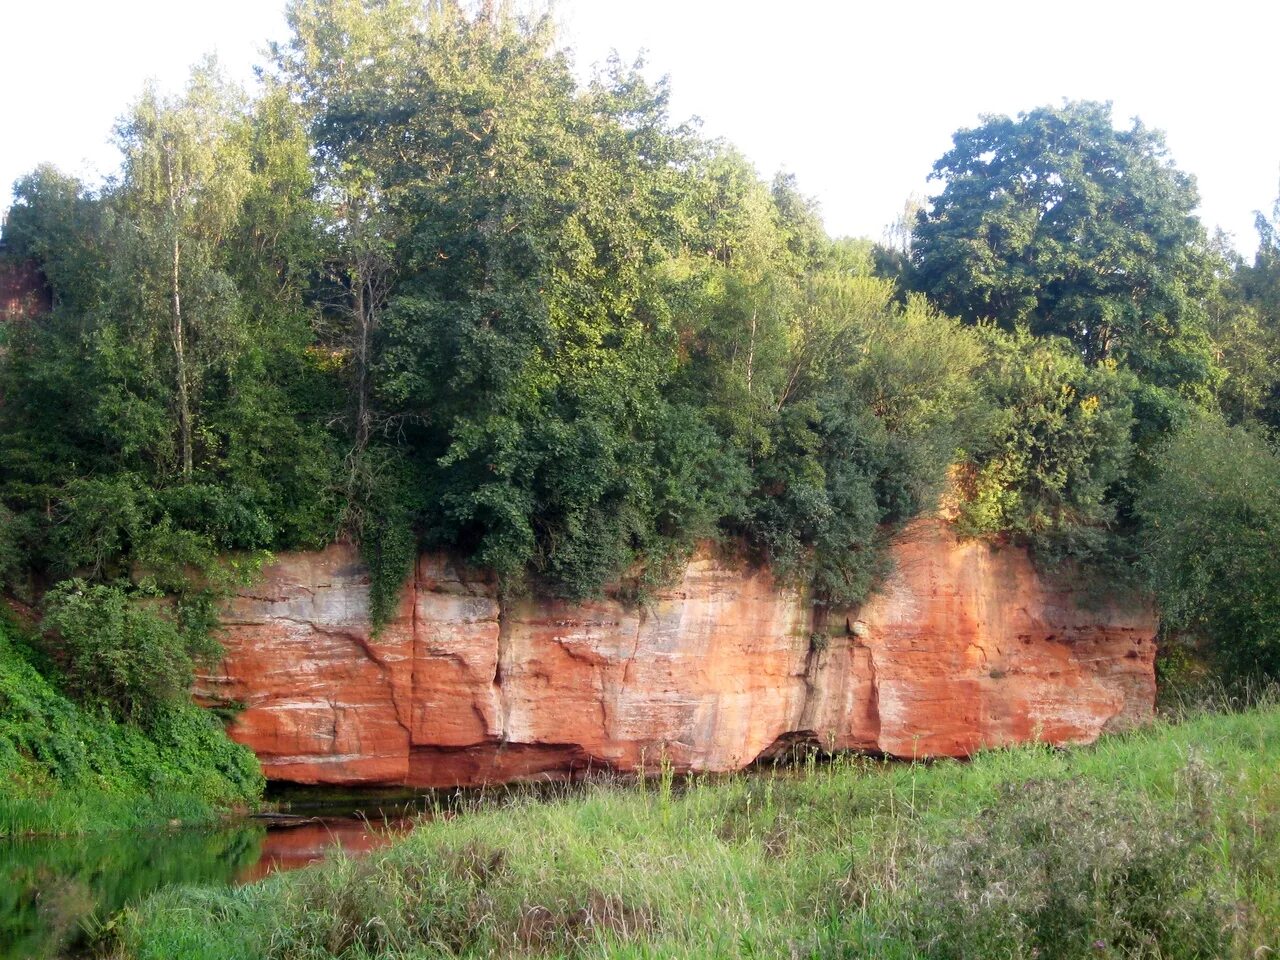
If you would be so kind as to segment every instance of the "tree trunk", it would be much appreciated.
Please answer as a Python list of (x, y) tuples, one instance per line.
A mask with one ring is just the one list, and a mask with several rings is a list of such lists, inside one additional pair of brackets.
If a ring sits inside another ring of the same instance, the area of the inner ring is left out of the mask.
[(366, 266), (362, 265), (357, 269), (353, 285), (353, 311), (357, 327), (357, 375), (356, 394), (357, 406), (355, 430), (355, 447), (358, 452), (366, 449), (370, 434), (369, 387), (369, 364), (372, 318), (371, 314), (372, 308), (371, 298), (367, 289), (368, 281)]
[(172, 154), (166, 150), (166, 166), (171, 218), (172, 240), (171, 271), (171, 337), (175, 355), (176, 383), (179, 405), (179, 423), (183, 476), (189, 479), (193, 472), (192, 431), (187, 369), (185, 354), (185, 334), (181, 309), (180, 288), (180, 247), (176, 197), (173, 174)]

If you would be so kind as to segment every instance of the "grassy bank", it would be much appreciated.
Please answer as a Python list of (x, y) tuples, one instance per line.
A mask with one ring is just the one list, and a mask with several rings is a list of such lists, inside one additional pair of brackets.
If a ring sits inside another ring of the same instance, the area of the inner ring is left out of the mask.
[(235, 890), (179, 889), (159, 894), (120, 920), (118, 955), (129, 958), (565, 956), (633, 958), (706, 956), (779, 957), (1252, 957), (1280, 942), (1280, 712), (1272, 707), (1243, 714), (1208, 716), (1103, 739), (1096, 747), (1062, 752), (1036, 746), (984, 754), (970, 762), (912, 766), (848, 760), (786, 774), (690, 784), (686, 791), (666, 777), (641, 786), (597, 786), (549, 803), (512, 796), (510, 804), (424, 825), (390, 851), (363, 861), (338, 861)]
[(6, 623), (0, 620), (0, 837), (29, 834), (70, 834), (123, 829), (178, 820), (187, 823), (210, 820), (229, 807), (250, 802), (259, 796), (264, 785), (253, 754), (229, 740), (214, 717), (186, 702), (165, 709), (142, 726), (117, 722), (104, 712), (92, 711), (66, 698), (38, 666), (40, 659)]

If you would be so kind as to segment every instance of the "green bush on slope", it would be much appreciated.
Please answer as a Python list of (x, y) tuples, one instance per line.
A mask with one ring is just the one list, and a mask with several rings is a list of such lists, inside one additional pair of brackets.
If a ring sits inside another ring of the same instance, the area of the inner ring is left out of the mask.
[(0, 620), (0, 836), (28, 833), (73, 833), (96, 829), (123, 828), (145, 822), (209, 819), (224, 807), (251, 802), (260, 796), (264, 783), (252, 753), (228, 739), (214, 717), (188, 702), (177, 701), (156, 709), (145, 728), (113, 719), (106, 711), (95, 712), (73, 703), (33, 666), (34, 654)]

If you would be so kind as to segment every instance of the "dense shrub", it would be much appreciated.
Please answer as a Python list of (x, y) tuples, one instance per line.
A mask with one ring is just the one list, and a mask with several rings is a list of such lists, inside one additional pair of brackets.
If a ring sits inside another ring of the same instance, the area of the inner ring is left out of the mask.
[(941, 848), (925, 852), (914, 867), (920, 882), (906, 914), (911, 936), (924, 955), (941, 960), (988, 957), (1070, 960), (1091, 956), (1129, 960), (1220, 957), (1230, 948), (1230, 903), (1205, 885), (1211, 870), (1206, 831), (1187, 808), (1159, 809), (1143, 799), (1121, 798), (1085, 781), (1030, 781), (1002, 786), (997, 801), (964, 832)]
[(1272, 443), (1259, 433), (1206, 418), (1195, 419), (1163, 445), (1154, 456), (1152, 481), (1139, 495), (1136, 506), (1144, 524), (1143, 557), (1167, 627), (1207, 641), (1206, 651), (1225, 677), (1239, 680), (1260, 675), (1280, 677), (1280, 524), (1280, 459)]
[(993, 428), (974, 442), (962, 475), (960, 526), (973, 533), (1008, 533), (1035, 547), (1043, 558), (1105, 554), (1116, 515), (1115, 486), (1127, 474), (1132, 456), (1133, 376), (1111, 365), (1088, 366), (1066, 340), (1034, 337), (1023, 328), (1010, 334), (985, 327), (988, 355), (981, 371), (983, 394), (994, 409)]
[(173, 817), (196, 819), (211, 817), (219, 807), (250, 802), (259, 797), (264, 784), (253, 753), (229, 740), (214, 717), (189, 702), (177, 701), (153, 708), (145, 727), (118, 720), (103, 710), (79, 706), (49, 682), (33, 664), (40, 659), (28, 645), (9, 636), (10, 629), (0, 622), (0, 835), (29, 832), (56, 833), (115, 827)]
[(130, 720), (140, 720), (183, 698), (192, 681), (195, 658), (210, 656), (219, 649), (205, 630), (185, 628), (174, 609), (160, 597), (130, 590), (119, 585), (89, 584), (81, 579), (61, 582), (46, 595), (43, 627), (54, 642), (52, 648), (62, 667), (69, 690), (86, 702), (100, 702)]

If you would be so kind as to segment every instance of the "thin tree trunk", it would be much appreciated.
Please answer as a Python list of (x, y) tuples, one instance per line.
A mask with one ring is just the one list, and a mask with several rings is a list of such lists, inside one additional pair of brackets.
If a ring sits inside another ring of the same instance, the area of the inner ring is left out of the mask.
[(192, 431), (187, 370), (185, 355), (185, 339), (180, 296), (180, 248), (176, 196), (173, 177), (172, 154), (166, 150), (166, 167), (171, 217), (172, 240), (171, 281), (171, 333), (176, 363), (176, 382), (179, 404), (179, 422), (183, 475), (189, 479), (193, 472)]
[(354, 292), (353, 310), (358, 328), (357, 339), (357, 407), (355, 443), (357, 451), (363, 451), (367, 445), (370, 433), (368, 385), (369, 377), (368, 373), (371, 331), (370, 303), (366, 288), (367, 283), (366, 270), (362, 267), (357, 270)]

